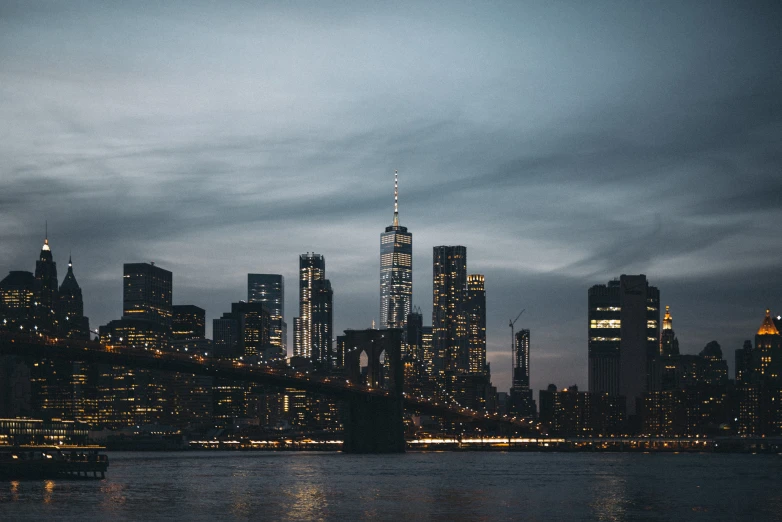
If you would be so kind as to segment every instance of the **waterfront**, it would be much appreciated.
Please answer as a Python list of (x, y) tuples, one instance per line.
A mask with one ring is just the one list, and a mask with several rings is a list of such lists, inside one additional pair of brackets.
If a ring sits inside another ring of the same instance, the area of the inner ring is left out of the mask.
[(3, 520), (161, 520), (165, 519), (208, 520), (510, 520), (779, 520), (782, 515), (782, 455), (518, 453), (455, 453), (443, 452), (359, 456), (336, 453), (208, 452), (175, 453), (110, 452), (111, 466), (105, 481), (68, 480), (0, 482), (0, 510)]

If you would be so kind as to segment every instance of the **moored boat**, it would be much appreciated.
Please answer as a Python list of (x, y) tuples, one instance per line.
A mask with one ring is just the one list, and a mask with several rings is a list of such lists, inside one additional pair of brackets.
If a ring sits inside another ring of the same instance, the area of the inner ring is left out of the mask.
[(97, 479), (105, 477), (109, 462), (107, 456), (99, 453), (102, 447), (96, 446), (37, 446), (20, 445), (0, 447), (0, 480), (19, 479), (83, 478)]

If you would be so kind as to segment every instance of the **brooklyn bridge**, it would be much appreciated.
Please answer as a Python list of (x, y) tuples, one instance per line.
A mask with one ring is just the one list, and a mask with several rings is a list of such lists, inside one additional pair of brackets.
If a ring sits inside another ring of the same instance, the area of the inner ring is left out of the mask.
[[(214, 377), (239, 382), (256, 383), (280, 389), (292, 388), (338, 400), (345, 405), (343, 451), (349, 453), (378, 453), (405, 452), (404, 413), (436, 416), (446, 420), (493, 427), (524, 434), (537, 433), (539, 425), (530, 419), (462, 407), (451, 396), (426, 397), (404, 392), (402, 367), (399, 352), (390, 354), (390, 376), (384, 387), (364, 384), (356, 378), (356, 372), (347, 371), (344, 376), (323, 376), (290, 368), (281, 368), (264, 364), (204, 357), (196, 354), (104, 345), (96, 341), (80, 341), (61, 339), (35, 334), (0, 332), (0, 355), (20, 357), (30, 362), (45, 359), (61, 360), (91, 364), (107, 364), (134, 368)], [(377, 373), (372, 365), (378, 358), (369, 357), (369, 374)]]

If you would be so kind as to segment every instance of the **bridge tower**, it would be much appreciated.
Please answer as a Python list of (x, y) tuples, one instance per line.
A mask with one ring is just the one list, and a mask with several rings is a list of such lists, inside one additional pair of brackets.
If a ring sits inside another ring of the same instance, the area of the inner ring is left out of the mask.
[[(344, 437), (343, 452), (348, 453), (400, 453), (405, 451), (403, 415), (403, 392), (404, 375), (401, 357), (403, 330), (399, 328), (388, 329), (346, 330), (339, 340), (340, 351), (339, 356), (343, 365), (346, 378), (352, 383), (362, 383), (374, 388), (382, 388), (388, 390), (388, 395), (365, 395), (348, 400), (344, 425)], [(361, 355), (366, 354), (367, 361), (366, 372), (361, 367)]]

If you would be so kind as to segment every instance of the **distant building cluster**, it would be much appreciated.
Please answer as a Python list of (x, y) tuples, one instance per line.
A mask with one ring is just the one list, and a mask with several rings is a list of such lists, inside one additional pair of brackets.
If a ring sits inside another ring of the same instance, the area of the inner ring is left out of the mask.
[(588, 289), (588, 306), (589, 390), (579, 391), (577, 385), (559, 390), (553, 384), (539, 393), (540, 421), (548, 426), (552, 433), (565, 436), (597, 437), (624, 434), (667, 437), (684, 437), (730, 435), (753, 437), (782, 435), (782, 410), (780, 406), (782, 351), (782, 337), (779, 333), (780, 318), (773, 319), (768, 309), (753, 343), (750, 339), (735, 354), (735, 379), (729, 379), (728, 366), (719, 343), (710, 341), (698, 355), (681, 354), (668, 305), (660, 323), (660, 291), (648, 283), (644, 275), (622, 275), (619, 279)]
[[(735, 379), (730, 379), (722, 348), (713, 340), (697, 355), (681, 354), (669, 306), (661, 313), (660, 291), (642, 275), (626, 275), (588, 289), (587, 317), (588, 389), (549, 387), (539, 391), (536, 403), (530, 383), (532, 340), (531, 329), (512, 330), (512, 382), (509, 392), (498, 392), (491, 382), (491, 369), (486, 357), (486, 280), (483, 274), (469, 273), (465, 245), (436, 245), (432, 251), (432, 313), (430, 325), (413, 301), (412, 233), (399, 220), (398, 178), (395, 172), (393, 221), (379, 236), (379, 322), (371, 328), (334, 332), (334, 289), (326, 274), (326, 257), (310, 251), (298, 257), (298, 315), (292, 319), (291, 357), (285, 310), (285, 279), (281, 274), (249, 273), (246, 297), (212, 320), (212, 339), (206, 338), (206, 310), (194, 304), (174, 304), (173, 273), (152, 263), (125, 263), (122, 274), (122, 315), (91, 332), (71, 260), (61, 285), (47, 235), (33, 272), (11, 271), (0, 283), (0, 331), (23, 332), (46, 339), (90, 340), (93, 335), (112, 350), (143, 349), (157, 354), (176, 353), (288, 369), (377, 388), (384, 388), (471, 410), (507, 413), (516, 418), (537, 419), (549, 434), (570, 437), (605, 437), (630, 434), (657, 437), (689, 437), (728, 434), (749, 437), (782, 435), (782, 324), (768, 310), (755, 337), (735, 352)], [(227, 379), (109, 365), (41, 359), (33, 361), (0, 356), (0, 418), (30, 416), (81, 421), (95, 428), (121, 429), (130, 426), (165, 426), (156, 432), (226, 430), (338, 432), (345, 417), (336, 400), (314, 396), (294, 388), (282, 390)], [(469, 429), (451, 420), (424, 415), (408, 415), (408, 430), (431, 433)]]

